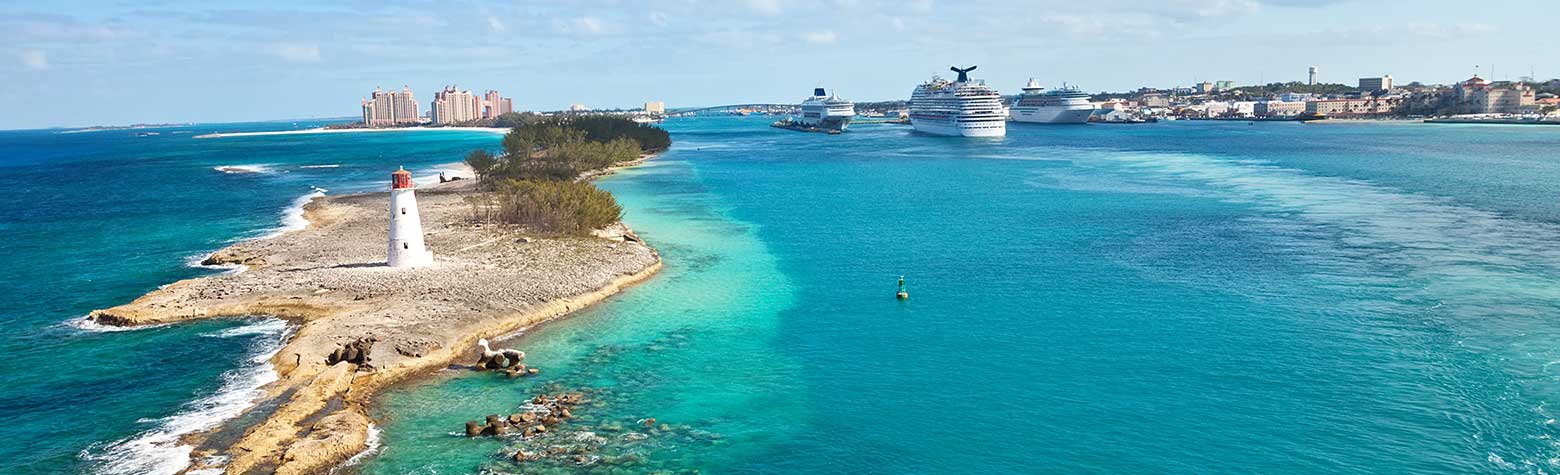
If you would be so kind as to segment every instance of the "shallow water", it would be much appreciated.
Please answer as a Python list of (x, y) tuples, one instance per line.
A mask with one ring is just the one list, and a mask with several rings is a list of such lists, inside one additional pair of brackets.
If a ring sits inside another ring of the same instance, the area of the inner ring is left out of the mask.
[(162, 284), (223, 270), (192, 267), (207, 254), (237, 240), (261, 236), (298, 223), (296, 204), (316, 186), (334, 193), (377, 188), (399, 164), (430, 177), (438, 164), (453, 162), (473, 146), (497, 146), (497, 135), (467, 132), (301, 135), (194, 140), (195, 135), (218, 131), (292, 129), (319, 125), (274, 122), (162, 128), (157, 136), (140, 136), (141, 130), (60, 134), (55, 131), (0, 131), (0, 186), (9, 191), (0, 198), (0, 286), (9, 300), (0, 313), (0, 413), (0, 473), (171, 473), (183, 467), (189, 450), (178, 445), (177, 436), (212, 426), (248, 406), (255, 387), (270, 378), (261, 362), (288, 329), (277, 320), (227, 320), (113, 332), (79, 321), (90, 310), (124, 303)]
[[(999, 141), (914, 136), (902, 127), (872, 124), (835, 137), (771, 129), (763, 119), (690, 119), (667, 122), (677, 145), (659, 159), (602, 181), (625, 205), (627, 221), (667, 258), (661, 275), (596, 307), (512, 339), (544, 373), (522, 381), (455, 370), (388, 392), (379, 410), (381, 447), (346, 473), (645, 473), (659, 470), (744, 473), (1553, 473), (1560, 469), (1554, 437), (1560, 265), (1559, 128), (1401, 124), (1175, 123), (1134, 126), (1028, 127), (1017, 124)], [(378, 187), (386, 170), (402, 164), (424, 176), (475, 146), (495, 146), (498, 137), (479, 133), (285, 135), (191, 140), (188, 133), (141, 137), (125, 131), (66, 134), (0, 131), (0, 184), (13, 191), (0, 211), (1, 275), (15, 303), (0, 311), (0, 417), (0, 473), (106, 473), (104, 459), (148, 465), (181, 455), (162, 435), (215, 421), (265, 373), (254, 364), (287, 329), (267, 320), (204, 322), (124, 332), (85, 330), (65, 324), (90, 310), (123, 302), (161, 284), (210, 272), (187, 263), (234, 240), (272, 233), (294, 202), (317, 185), (334, 193)], [(462, 437), (463, 421), (513, 411), (535, 393), (578, 390), (593, 398), (561, 432), (529, 442)], [(508, 463), (510, 450), (588, 445), (585, 461)], [(190, 131), (287, 129), (291, 124), (198, 126)], [(898, 275), (907, 275), (912, 297), (902, 303), (891, 296)], [(143, 455), (115, 451), (146, 441), (155, 449)]]
[[(1005, 140), (983, 141), (916, 136), (894, 126), (861, 126), (839, 137), (780, 131), (748, 118), (669, 121), (675, 149), (650, 165), (603, 181), (626, 205), (628, 222), (665, 253), (664, 274), (592, 310), (513, 339), (544, 372), (541, 378), (513, 381), (487, 374), (453, 372), (388, 393), (382, 409), (384, 449), (359, 469), (369, 473), (630, 473), (692, 469), (715, 473), (1553, 473), (1557, 468), (1553, 415), (1560, 264), (1560, 206), (1554, 201), (1560, 129), (1375, 124), (1175, 123), (1137, 126), (1013, 127)], [(580, 389), (601, 395), (564, 433), (528, 442), (463, 438), (462, 421), (513, 411), (532, 394)], [(586, 462), (505, 462), (512, 449), (547, 445), (600, 446)], [(671, 433), (626, 437), (645, 416), (673, 425)], [(898, 275), (907, 275), (912, 298), (901, 303), (890, 296)]]

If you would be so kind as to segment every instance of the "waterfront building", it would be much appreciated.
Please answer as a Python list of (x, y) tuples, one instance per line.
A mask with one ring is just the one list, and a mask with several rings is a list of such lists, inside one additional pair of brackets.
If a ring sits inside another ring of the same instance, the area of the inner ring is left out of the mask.
[(663, 101), (654, 101), (650, 102), (645, 102), (644, 107), (645, 112), (652, 114), (665, 114), (665, 105)]
[(370, 127), (386, 127), (418, 123), (420, 119), (416, 102), (409, 87), (403, 86), (403, 90), (386, 92), (377, 86), (370, 97), (362, 100), (362, 109), (363, 125)]
[(1505, 86), (1495, 86), (1476, 76), (1458, 84), (1453, 88), (1459, 111), (1463, 113), (1476, 114), (1515, 114), (1533, 108), (1536, 102), (1535, 91), (1520, 82)]
[(1305, 112), (1309, 115), (1320, 115), (1330, 117), (1366, 117), (1386, 115), (1392, 113), (1402, 104), (1402, 99), (1397, 97), (1364, 97), (1360, 98), (1314, 100), (1306, 102)]
[(1297, 102), (1302, 103), (1316, 98), (1315, 94), (1305, 93), (1286, 92), (1279, 95), (1279, 100), (1283, 102)]
[(1253, 111), (1253, 115), (1259, 117), (1286, 117), (1298, 115), (1306, 111), (1306, 103), (1303, 101), (1261, 101), (1254, 104)]
[(1141, 96), (1140, 100), (1145, 107), (1168, 107), (1170, 104), (1170, 99), (1168, 95), (1164, 93), (1146, 93)]
[(495, 90), (488, 90), (483, 94), (480, 110), (482, 119), (491, 119), (503, 114), (513, 112), (512, 100), (501, 96), (499, 92)]
[(415, 194), (415, 185), (409, 172), (402, 168), (392, 173), (392, 179), (390, 197), (390, 217), (387, 266), (392, 267), (426, 267), (432, 265), (432, 256), (425, 246)]
[(451, 84), (435, 94), (431, 109), (433, 124), (448, 125), (472, 121), (481, 118), (482, 100), (467, 90), (459, 90)]
[(1358, 88), (1363, 92), (1385, 91), (1393, 89), (1393, 78), (1389, 75), (1385, 75), (1380, 77), (1374, 77), (1360, 78), (1358, 81)]

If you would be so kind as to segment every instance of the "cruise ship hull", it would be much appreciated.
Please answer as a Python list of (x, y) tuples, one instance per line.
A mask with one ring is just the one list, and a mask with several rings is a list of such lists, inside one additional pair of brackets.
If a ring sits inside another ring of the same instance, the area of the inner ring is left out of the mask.
[(1010, 116), (1013, 121), (1029, 123), (1052, 124), (1086, 124), (1093, 112), (1093, 108), (1036, 107), (1028, 108), (1014, 107), (1010, 111)]
[(799, 123), (808, 127), (813, 127), (825, 130), (832, 130), (843, 131), (847, 128), (853, 116), (826, 116), (820, 120), (814, 119), (794, 119)]
[(1005, 137), (1005, 123), (1001, 121), (957, 122), (953, 123), (921, 119), (916, 119), (912, 116), (911, 124), (917, 132), (935, 135), (948, 136), (977, 137)]

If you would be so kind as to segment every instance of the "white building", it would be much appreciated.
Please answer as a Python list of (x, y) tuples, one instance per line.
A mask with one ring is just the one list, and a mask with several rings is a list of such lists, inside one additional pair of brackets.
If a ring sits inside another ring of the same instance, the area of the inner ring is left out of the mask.
[(1360, 78), (1358, 81), (1358, 87), (1361, 91), (1368, 92), (1392, 90), (1393, 86), (1393, 78), (1389, 75), (1385, 75), (1380, 77), (1374, 77)]
[(432, 256), (425, 246), (415, 194), (415, 186), (410, 173), (402, 168), (392, 173), (392, 180), (390, 198), (390, 217), (387, 266), (392, 267), (424, 267), (431, 266), (433, 262)]

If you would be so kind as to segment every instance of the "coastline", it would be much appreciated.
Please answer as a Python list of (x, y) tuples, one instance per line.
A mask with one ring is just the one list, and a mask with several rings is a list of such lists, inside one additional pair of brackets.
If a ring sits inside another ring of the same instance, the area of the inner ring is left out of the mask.
[[(571, 313), (604, 299), (655, 274), (663, 266), (657, 253), (620, 224), (594, 238), (534, 238), (521, 231), (466, 222), (464, 197), (476, 192), (470, 179), (421, 187), (419, 195), (427, 238), (438, 262), (431, 269), (392, 269), (382, 266), (386, 192), (311, 198), (301, 209), (307, 226), (228, 246), (211, 254), (202, 265), (242, 266), (245, 270), (172, 282), (125, 305), (91, 312), (92, 324), (137, 327), (209, 318), (263, 315), (287, 320), (293, 329), (267, 364), (279, 377), (261, 389), (265, 394), (242, 412), (271, 411), (234, 441), (212, 441), (220, 427), (184, 436), (179, 445), (193, 448), (186, 471), (244, 473), (260, 467), (280, 473), (314, 473), (330, 469), (367, 450), (372, 423), (365, 411), (378, 390), (441, 369), (472, 355), (478, 338), (492, 338)], [(364, 337), (376, 339), (364, 364), (325, 364), (326, 356), (343, 345)]]
[(329, 129), (323, 127), (294, 130), (256, 132), (235, 132), (200, 134), (192, 138), (201, 139), (258, 136), (311, 134), (342, 133), (372, 133), (406, 131), (470, 131), (500, 134), (507, 133), (510, 129), (506, 128), (474, 127), (410, 127)]

